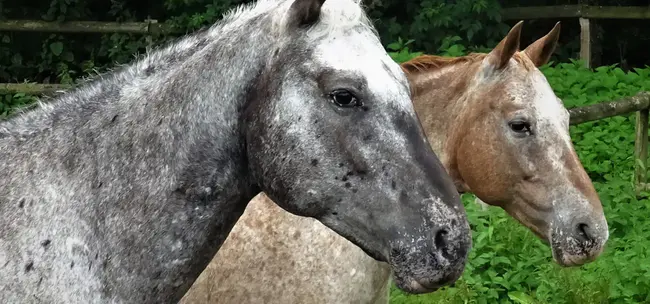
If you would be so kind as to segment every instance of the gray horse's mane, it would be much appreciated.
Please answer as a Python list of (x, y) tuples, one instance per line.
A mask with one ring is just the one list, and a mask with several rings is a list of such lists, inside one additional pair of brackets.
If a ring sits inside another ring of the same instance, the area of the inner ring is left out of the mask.
[[(294, 0), (260, 0), (256, 2), (241, 5), (228, 11), (221, 20), (210, 26), (179, 38), (142, 55), (135, 55), (136, 59), (130, 63), (115, 67), (103, 73), (99, 73), (84, 79), (74, 88), (56, 97), (38, 99), (33, 105), (17, 111), (11, 118), (0, 122), (0, 135), (12, 133), (21, 137), (47, 129), (51, 124), (50, 117), (55, 111), (78, 108), (80, 103), (99, 102), (97, 96), (105, 95), (107, 91), (128, 90), (130, 86), (136, 90), (138, 81), (150, 75), (148, 70), (155, 66), (157, 70), (174, 69), (176, 64), (203, 50), (213, 42), (233, 32), (249, 26), (251, 21), (263, 16), (269, 17), (271, 34), (277, 37), (284, 37), (287, 12)], [(307, 40), (314, 40), (326, 37), (334, 31), (361, 25), (376, 34), (376, 30), (362, 8), (361, 0), (327, 0), (323, 5), (319, 22), (307, 31)]]

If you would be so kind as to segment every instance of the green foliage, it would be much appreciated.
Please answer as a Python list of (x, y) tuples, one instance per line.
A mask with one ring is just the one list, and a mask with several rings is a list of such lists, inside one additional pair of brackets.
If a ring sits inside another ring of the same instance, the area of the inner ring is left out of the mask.
[(388, 52), (392, 59), (399, 63), (402, 63), (410, 60), (423, 54), (422, 52), (413, 52), (409, 49), (409, 45), (415, 41), (413, 40), (403, 41), (400, 37), (397, 41), (388, 45), (387, 48)]
[[(104, 71), (116, 64), (125, 63), (132, 60), (135, 54), (144, 52), (149, 43), (146, 37), (138, 35), (116, 34), (60, 34), (38, 33), (2, 32), (0, 36), (0, 82), (31, 82), (72, 84), (76, 79), (98, 71)], [(17, 1), (5, 2), (0, 8), (0, 19), (38, 19), (46, 21), (87, 20), (130, 21), (144, 21), (136, 16), (136, 10), (126, 5), (126, 0), (116, 0), (108, 2), (92, 2), (84, 0), (40, 0), (27, 4)], [(161, 37), (151, 37), (150, 43), (161, 41)]]
[[(473, 246), (465, 273), (455, 285), (429, 295), (406, 295), (394, 288), (391, 297), (392, 304), (438, 303), (650, 303), (650, 243), (648, 239), (650, 228), (646, 221), (650, 216), (650, 200), (636, 200), (632, 180), (634, 164), (634, 114), (586, 123), (571, 127), (570, 132), (577, 152), (585, 168), (592, 179), (602, 201), (610, 230), (610, 239), (605, 251), (597, 261), (578, 268), (562, 268), (552, 260), (550, 248), (527, 229), (496, 207), (483, 210), (474, 203), (472, 195), (464, 195), (463, 199), (467, 209), (473, 232)], [(626, 73), (614, 66), (607, 66), (589, 70), (579, 62), (574, 61), (541, 68), (556, 93), (564, 102), (567, 107), (581, 106), (633, 95), (640, 91), (650, 90), (650, 68), (636, 70)]]
[(0, 119), (10, 116), (18, 110), (26, 107), (33, 104), (36, 100), (35, 96), (30, 96), (23, 93), (17, 93), (15, 94), (5, 94), (4, 96), (0, 95), (1, 99), (0, 100)]
[(383, 41), (396, 41), (401, 38), (414, 39), (413, 48), (432, 53), (437, 51), (447, 37), (456, 37), (456, 44), (467, 46), (471, 51), (486, 45), (496, 45), (508, 31), (509, 27), (501, 22), (500, 7), (498, 0), (460, 0), (456, 1), (436, 0), (404, 1), (398, 0), (369, 1), (369, 12), (375, 22)]
[(192, 0), (165, 0), (165, 8), (170, 11), (175, 11), (182, 9), (179, 14), (173, 16), (167, 20), (167, 23), (187, 31), (193, 31), (209, 25), (215, 22), (221, 18), (223, 14), (227, 12), (235, 6), (245, 3), (250, 3), (250, 0), (224, 0), (214, 1)]

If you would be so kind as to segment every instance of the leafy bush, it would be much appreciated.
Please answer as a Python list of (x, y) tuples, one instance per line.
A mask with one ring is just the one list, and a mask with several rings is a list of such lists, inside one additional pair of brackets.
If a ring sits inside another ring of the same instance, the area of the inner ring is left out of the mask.
[(501, 7), (498, 0), (459, 0), (455, 1), (439, 0), (423, 0), (413, 1), (391, 0), (368, 1), (369, 13), (375, 22), (383, 41), (397, 41), (401, 39), (413, 39), (413, 48), (434, 54), (444, 42), (445, 37), (455, 37), (457, 43), (474, 50), (486, 45), (496, 45), (508, 31), (509, 27), (501, 22)]
[[(552, 261), (550, 248), (525, 228), (500, 209), (492, 207), (484, 211), (473, 202), (474, 197), (468, 194), (463, 197), (473, 231), (473, 247), (465, 273), (455, 285), (429, 295), (406, 295), (395, 288), (392, 292), (392, 304), (439, 303), (650, 303), (650, 225), (646, 222), (650, 216), (649, 199), (636, 200), (632, 180), (634, 164), (634, 114), (586, 123), (571, 127), (570, 132), (578, 154), (592, 180), (601, 198), (610, 229), (610, 238), (606, 250), (597, 261), (578, 268), (563, 268)], [(603, 66), (590, 71), (579, 62), (574, 61), (541, 68), (556, 93), (568, 107), (582, 106), (633, 95), (640, 91), (650, 90), (650, 68), (640, 69), (627, 73), (614, 66)]]

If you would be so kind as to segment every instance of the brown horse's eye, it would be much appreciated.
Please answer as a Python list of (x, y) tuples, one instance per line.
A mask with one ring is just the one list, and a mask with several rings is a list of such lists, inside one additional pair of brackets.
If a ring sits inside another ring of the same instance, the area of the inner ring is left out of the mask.
[(508, 123), (511, 130), (517, 133), (522, 135), (526, 134), (527, 135), (531, 134), (530, 124), (527, 122), (523, 120), (514, 120)]
[(353, 94), (347, 90), (341, 89), (337, 90), (334, 90), (330, 95), (331, 100), (339, 107), (353, 107), (362, 105), (358, 98)]

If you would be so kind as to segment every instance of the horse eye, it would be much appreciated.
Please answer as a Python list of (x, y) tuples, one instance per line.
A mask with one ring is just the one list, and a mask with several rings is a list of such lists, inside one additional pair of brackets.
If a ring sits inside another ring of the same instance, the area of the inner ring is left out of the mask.
[(360, 106), (361, 104), (357, 97), (356, 97), (350, 92), (346, 90), (336, 90), (329, 94), (331, 99), (337, 106), (342, 107), (351, 107)]
[(516, 121), (511, 121), (509, 124), (511, 130), (517, 133), (524, 134), (530, 134), (531, 132), (530, 125), (528, 122), (521, 120), (514, 120)]

